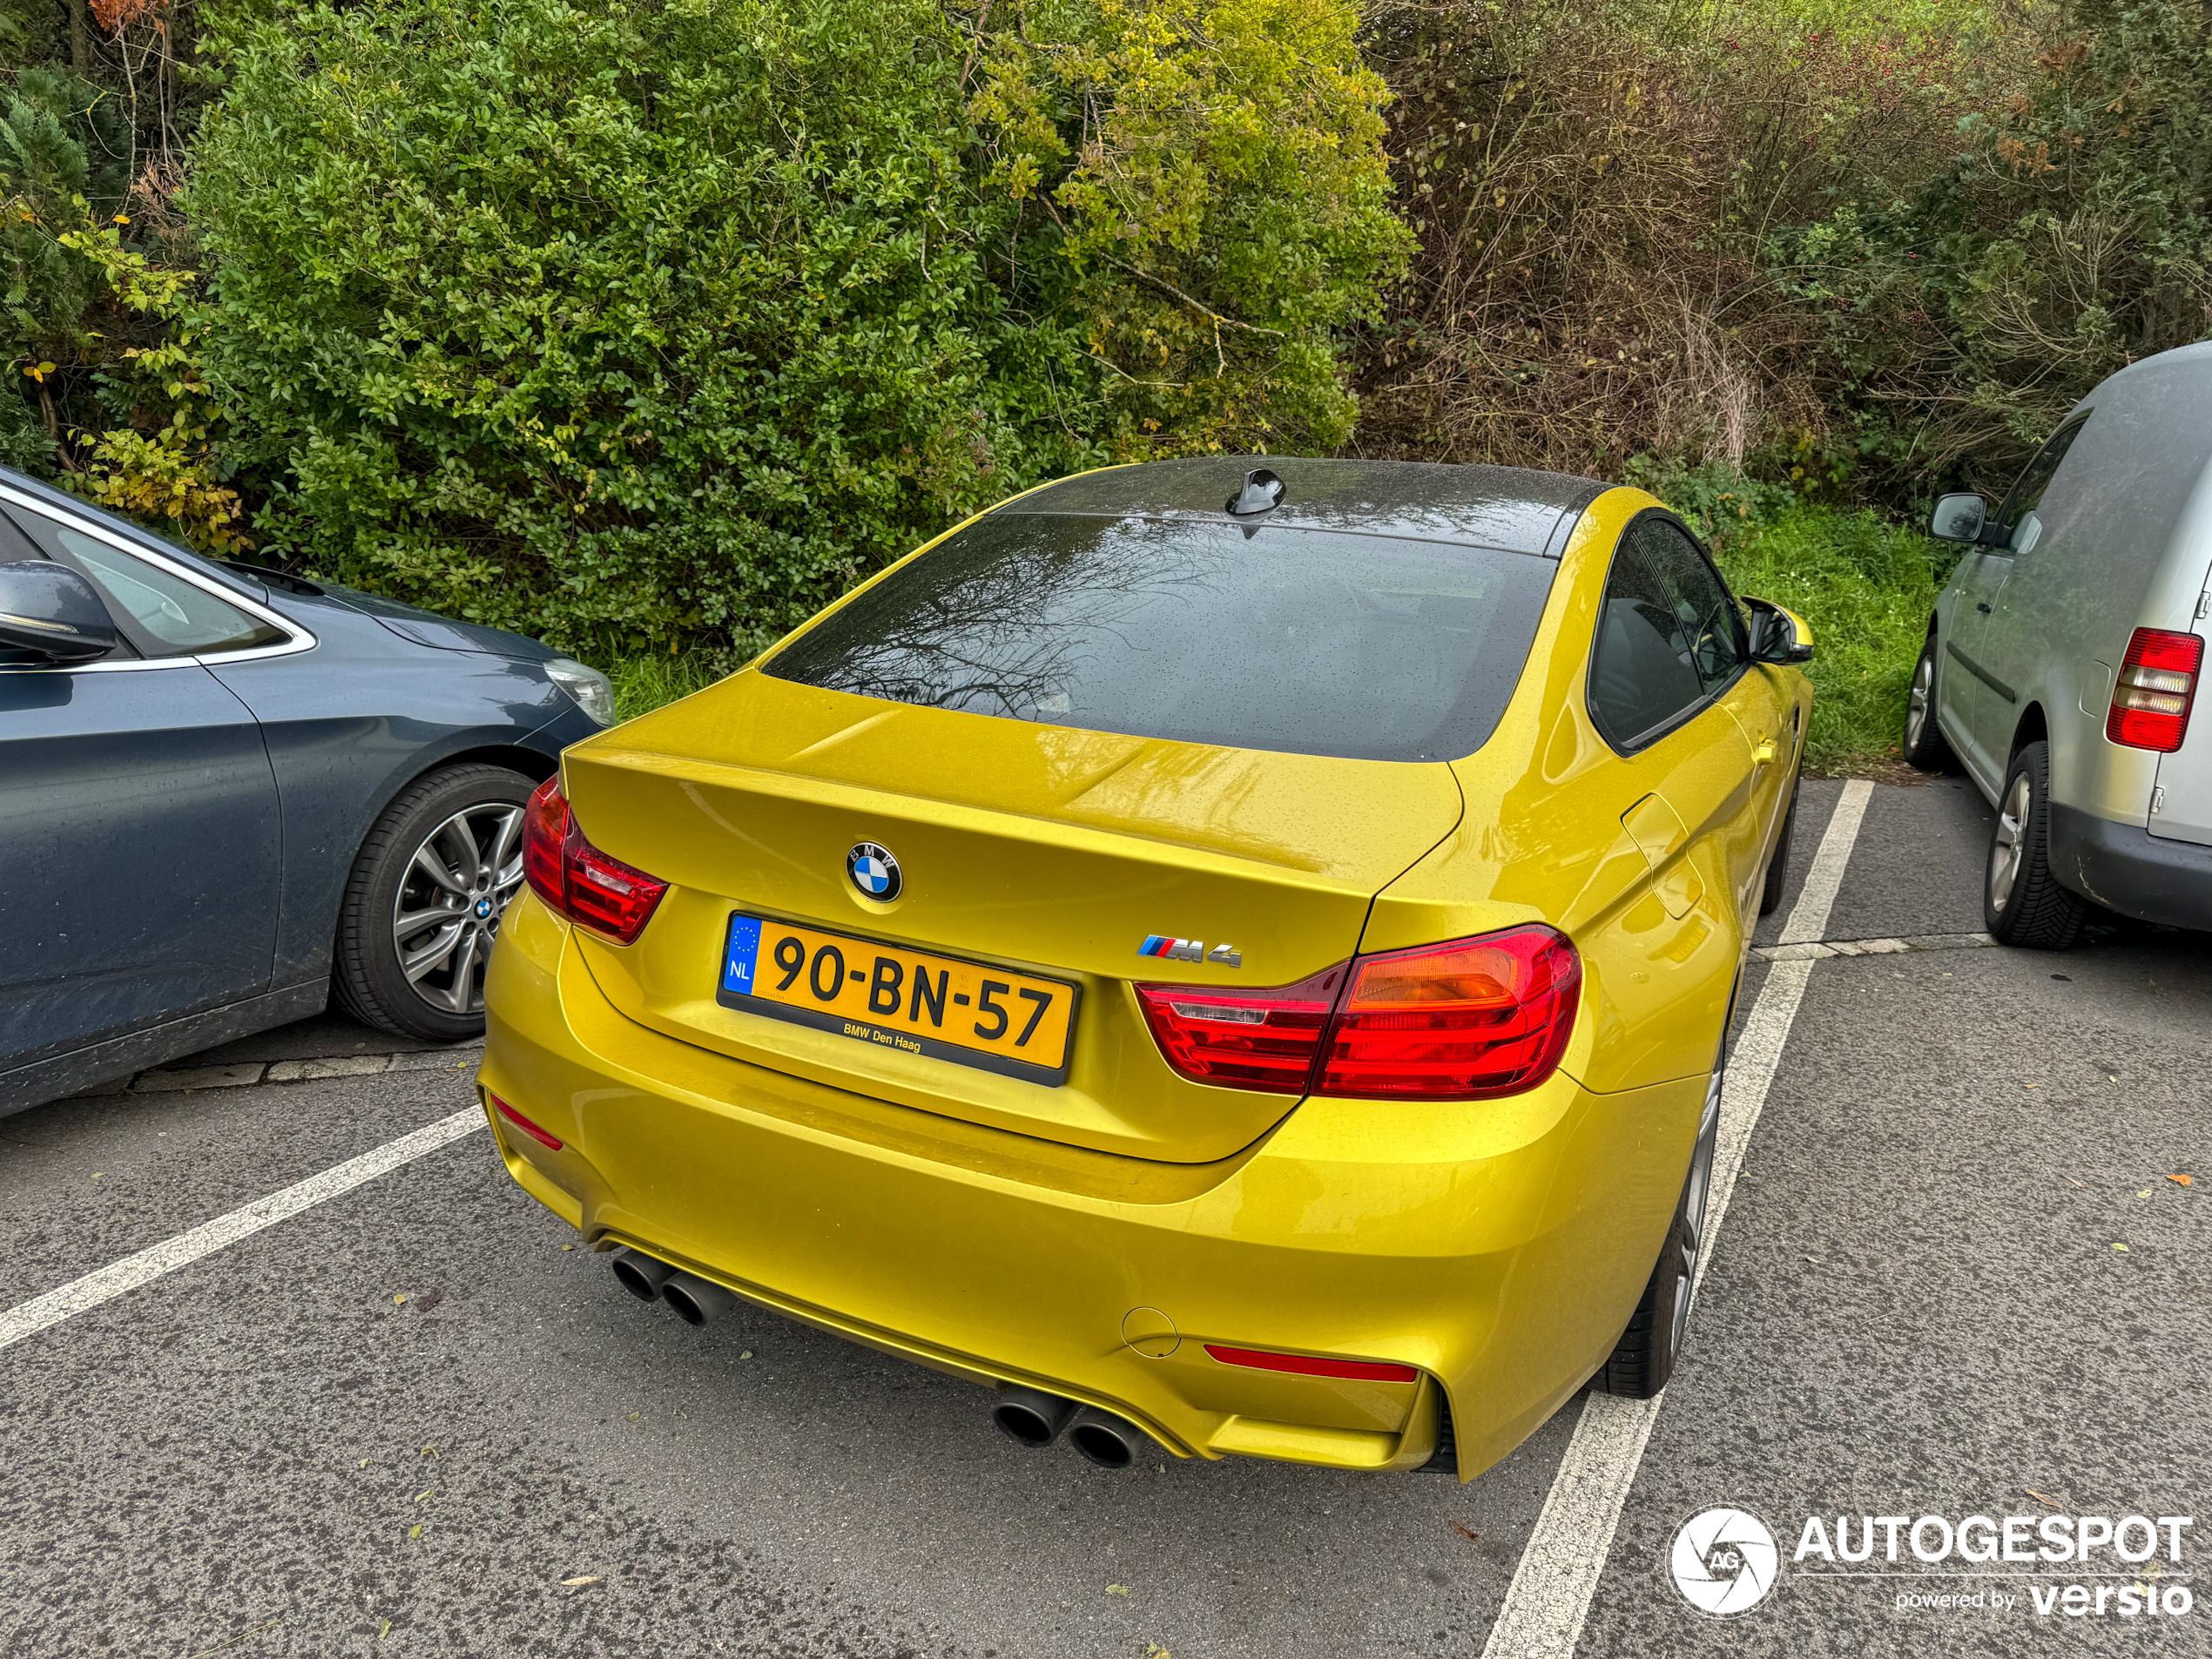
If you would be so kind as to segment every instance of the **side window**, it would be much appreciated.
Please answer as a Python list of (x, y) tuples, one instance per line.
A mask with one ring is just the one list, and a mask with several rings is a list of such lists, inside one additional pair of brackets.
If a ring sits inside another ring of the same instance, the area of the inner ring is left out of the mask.
[(2007, 533), (2015, 531), (2027, 515), (2036, 510), (2068, 450), (2087, 422), (2086, 415), (2063, 426), (2043, 447), (2025, 468), (2000, 509), (1999, 523)]
[(1615, 748), (1631, 749), (1676, 723), (1732, 678), (1741, 667), (1746, 651), (1743, 623), (1731, 598), (1697, 547), (1683, 531), (1665, 520), (1647, 517), (1632, 527), (1616, 554), (1604, 594), (1592, 666), (1590, 706), (1594, 718)]
[(78, 570), (100, 592), (118, 630), (146, 657), (165, 657), (223, 652), (277, 643), (286, 637), (281, 631), (236, 608), (192, 583), (39, 514), (16, 509), (10, 515), (47, 556)]

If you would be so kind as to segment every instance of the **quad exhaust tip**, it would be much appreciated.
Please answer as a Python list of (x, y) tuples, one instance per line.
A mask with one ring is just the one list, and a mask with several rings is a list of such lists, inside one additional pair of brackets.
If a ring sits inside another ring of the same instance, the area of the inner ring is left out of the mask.
[(1024, 1446), (1041, 1448), (1055, 1442), (1078, 1410), (1076, 1401), (1027, 1387), (1009, 1386), (1001, 1389), (991, 1413), (993, 1421), (1003, 1433)]
[(1079, 1453), (1098, 1467), (1117, 1470), (1130, 1467), (1147, 1449), (1150, 1437), (1129, 1420), (1094, 1406), (1083, 1406), (1076, 1413), (1066, 1432), (1069, 1441)]
[(1115, 1413), (1033, 1388), (1011, 1385), (1001, 1386), (990, 1412), (993, 1422), (1003, 1433), (1023, 1446), (1042, 1449), (1065, 1435), (1081, 1455), (1097, 1467), (1111, 1469), (1128, 1468), (1150, 1450), (1150, 1438), (1133, 1422)]
[(700, 1327), (725, 1316), (739, 1299), (731, 1291), (635, 1249), (624, 1246), (612, 1253), (611, 1271), (625, 1291), (643, 1302), (663, 1301), (685, 1321)]
[(678, 1271), (671, 1274), (660, 1287), (660, 1298), (685, 1322), (695, 1326), (704, 1326), (725, 1316), (738, 1302), (735, 1294), (718, 1285), (692, 1275)]
[(627, 1292), (641, 1301), (651, 1303), (660, 1300), (664, 1285), (678, 1271), (671, 1264), (627, 1246), (613, 1251), (610, 1264), (614, 1277)]

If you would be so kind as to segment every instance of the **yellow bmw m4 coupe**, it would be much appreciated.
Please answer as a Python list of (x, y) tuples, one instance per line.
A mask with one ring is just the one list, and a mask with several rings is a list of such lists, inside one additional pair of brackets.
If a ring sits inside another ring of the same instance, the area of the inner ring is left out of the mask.
[(1643, 1396), (1662, 1386), (1681, 1349), (1701, 1243), (1729, 1013), (1756, 914), (1778, 900), (1806, 717), (1809, 631), (1786, 610), (1734, 597), (1684, 524), (1640, 491), (1527, 470), (1350, 461), (1199, 459), (1108, 469), (1043, 486), (967, 522), (867, 583), (729, 680), (570, 748), (526, 819), (527, 895), (510, 908), (489, 970), (482, 1103), (512, 1177), (604, 1251), (626, 1288), (703, 1324), (745, 1300), (981, 1384), (1001, 1428), (1115, 1467), (1152, 1453), (1480, 1474), (1586, 1385)]

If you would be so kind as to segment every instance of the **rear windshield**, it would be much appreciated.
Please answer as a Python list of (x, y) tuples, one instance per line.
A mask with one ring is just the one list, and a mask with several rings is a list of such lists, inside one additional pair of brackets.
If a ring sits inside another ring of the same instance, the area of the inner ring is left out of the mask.
[(995, 513), (895, 572), (793, 641), (765, 665), (778, 678), (877, 698), (1063, 726), (1209, 745), (1359, 759), (1431, 760), (1467, 756), (1486, 742), (1522, 669), (1556, 566), (1551, 560), (1501, 550), (1329, 531), (1178, 520)]

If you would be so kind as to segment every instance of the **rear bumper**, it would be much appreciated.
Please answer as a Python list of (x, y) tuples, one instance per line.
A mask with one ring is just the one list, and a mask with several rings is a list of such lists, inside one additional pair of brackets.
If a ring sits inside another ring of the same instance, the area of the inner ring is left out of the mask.
[(2154, 837), (2140, 826), (2120, 823), (2054, 802), (2051, 810), (2050, 859), (2054, 875), (2066, 886), (2114, 912), (2150, 922), (2212, 931), (2212, 846)]
[[(1680, 1189), (1705, 1089), (1702, 1076), (1607, 1096), (1558, 1076), (1523, 1097), (1445, 1107), (1345, 1101), (1308, 1102), (1256, 1146), (1213, 1165), (1165, 1164), (1066, 1147), (851, 1095), (682, 1043), (624, 1019), (602, 996), (562, 924), (527, 896), (510, 911), (488, 988), (489, 1030), (482, 1083), (566, 1143), (557, 1153), (492, 1124), (514, 1178), (596, 1244), (631, 1243), (797, 1318), (980, 1382), (1023, 1382), (1123, 1413), (1179, 1455), (1255, 1454), (1359, 1469), (1417, 1467), (1435, 1449), (1439, 1399), (1449, 1396), (1463, 1480), (1500, 1459), (1569, 1398), (1609, 1350), (1644, 1285)], [(1420, 1381), (1382, 1383), (1285, 1375), (1223, 1365), (1205, 1353), (1206, 1343), (1412, 1365)]]

